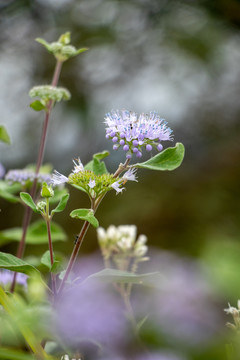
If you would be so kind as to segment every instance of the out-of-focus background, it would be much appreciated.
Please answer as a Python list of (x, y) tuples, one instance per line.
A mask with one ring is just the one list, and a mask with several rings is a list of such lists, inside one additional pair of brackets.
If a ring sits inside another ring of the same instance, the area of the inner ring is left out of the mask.
[[(140, 233), (148, 235), (150, 245), (172, 252), (177, 256), (194, 260), (202, 269), (216, 291), (216, 305), (220, 313), (228, 300), (235, 304), (240, 294), (240, 137), (240, 2), (236, 0), (72, 0), (0, 0), (0, 90), (1, 124), (5, 125), (12, 139), (11, 147), (0, 143), (1, 161), (6, 169), (22, 168), (36, 160), (43, 118), (43, 113), (35, 113), (30, 107), (29, 89), (34, 85), (50, 83), (55, 63), (54, 58), (39, 44), (34, 41), (37, 36), (49, 42), (55, 41), (63, 32), (71, 31), (73, 44), (77, 47), (90, 47), (88, 51), (64, 63), (59, 85), (69, 88), (72, 95), (70, 102), (58, 104), (52, 113), (45, 158), (45, 162), (52, 163), (54, 168), (67, 175), (72, 168), (72, 159), (80, 156), (83, 163), (89, 162), (93, 153), (109, 149), (112, 153), (106, 165), (112, 172), (125, 157), (121, 151), (113, 153), (111, 142), (105, 139), (104, 114), (112, 109), (128, 109), (139, 112), (158, 111), (173, 130), (175, 142), (183, 142), (186, 148), (186, 155), (182, 166), (174, 172), (164, 172), (138, 171), (138, 183), (127, 184), (127, 189), (122, 195), (108, 194), (98, 211), (97, 216), (102, 226), (126, 224), (136, 224)], [(1, 229), (21, 225), (22, 218), (21, 207), (1, 201)], [(69, 236), (68, 245), (55, 245), (70, 252), (80, 223), (64, 214), (57, 217)], [(67, 211), (88, 205), (85, 195), (71, 189), (73, 195)], [(90, 230), (82, 249), (82, 253), (90, 253), (97, 249), (95, 230)], [(222, 317), (222, 326), (229, 319)], [(10, 249), (14, 252), (16, 248), (15, 242)], [(33, 247), (28, 247), (27, 253), (32, 251)]]

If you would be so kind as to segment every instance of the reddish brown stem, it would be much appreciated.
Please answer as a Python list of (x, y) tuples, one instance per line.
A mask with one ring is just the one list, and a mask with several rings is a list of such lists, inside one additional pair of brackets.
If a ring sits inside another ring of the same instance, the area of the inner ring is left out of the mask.
[[(88, 223), (90, 222), (85, 221), (81, 230), (79, 234), (75, 245), (73, 249), (73, 251), (69, 260), (65, 274), (61, 283), (58, 291), (58, 295), (60, 295), (63, 289), (71, 271), (73, 267), (79, 252), (80, 248), (85, 236), (90, 224)], [(124, 164), (120, 164), (118, 168), (114, 174), (114, 177), (117, 178), (127, 167), (131, 159), (127, 159)], [(95, 213), (102, 200), (104, 197), (104, 195), (98, 198), (95, 203), (93, 201), (92, 205), (92, 209)]]
[[(51, 233), (50, 220), (48, 219), (46, 220), (47, 228), (48, 238), (49, 248), (50, 256), (51, 266), (52, 266), (54, 262), (53, 251), (52, 241), (51, 237)], [(53, 294), (55, 297), (56, 293), (56, 276), (51, 271), (51, 276), (52, 288)]]
[[(43, 161), (44, 154), (48, 128), (49, 123), (49, 119), (52, 108), (53, 102), (54, 101), (50, 100), (48, 105), (43, 126), (39, 150), (38, 154), (38, 158), (36, 164), (35, 176), (33, 184), (30, 193), (33, 199), (35, 198), (36, 194), (37, 187), (37, 183), (39, 171)], [(26, 207), (23, 221), (22, 229), (23, 229), (22, 233), (22, 237), (18, 247), (17, 254), (17, 258), (22, 258), (24, 254), (27, 230), (31, 220), (32, 212), (31, 208)], [(52, 81), (51, 86), (57, 86), (61, 70), (62, 65), (62, 61), (57, 61)], [(10, 291), (13, 292), (15, 287), (17, 273), (15, 271)]]

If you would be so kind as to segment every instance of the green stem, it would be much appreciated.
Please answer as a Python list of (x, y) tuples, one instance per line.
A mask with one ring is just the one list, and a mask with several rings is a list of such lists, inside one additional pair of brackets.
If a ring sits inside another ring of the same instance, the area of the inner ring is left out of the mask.
[[(36, 165), (35, 176), (33, 184), (30, 192), (31, 198), (35, 199), (37, 187), (37, 183), (39, 171), (43, 161), (44, 154), (47, 136), (49, 121), (50, 116), (53, 104), (53, 100), (50, 100), (47, 109), (45, 116), (40, 144)], [(22, 237), (18, 247), (17, 254), (16, 256), (19, 258), (22, 258), (24, 253), (25, 247), (27, 230), (31, 220), (32, 212), (31, 207), (26, 207), (25, 210), (22, 228), (23, 229), (22, 233)], [(56, 64), (52, 81), (51, 86), (57, 86), (62, 66), (62, 62), (58, 60)], [(14, 292), (16, 281), (17, 274), (15, 271), (13, 278), (10, 291)]]
[[(85, 221), (80, 232), (78, 236), (74, 247), (69, 261), (66, 270), (65, 274), (58, 290), (58, 295), (60, 295), (63, 290), (63, 289), (71, 271), (74, 265), (79, 252), (80, 248), (85, 236), (90, 224), (88, 223), (90, 222)], [(112, 177), (116, 178), (126, 169), (130, 161), (130, 159), (126, 159), (126, 160), (124, 164), (120, 164), (118, 168)], [(92, 202), (91, 207), (95, 215), (97, 209), (105, 195), (105, 194), (94, 200)]]

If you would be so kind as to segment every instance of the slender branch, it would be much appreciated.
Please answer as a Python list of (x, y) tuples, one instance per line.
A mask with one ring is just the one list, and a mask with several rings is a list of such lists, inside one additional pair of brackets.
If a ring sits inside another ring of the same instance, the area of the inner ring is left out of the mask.
[[(50, 254), (50, 258), (51, 266), (52, 266), (54, 262), (53, 247), (51, 235), (51, 218), (49, 215), (49, 198), (47, 198), (46, 201), (46, 217), (45, 219), (47, 227), (48, 238), (49, 250)], [(55, 274), (52, 273), (50, 269), (51, 275), (51, 279), (53, 294), (55, 297), (56, 293), (56, 278)]]
[[(35, 199), (37, 187), (37, 183), (39, 171), (42, 164), (45, 150), (45, 145), (46, 143), (49, 120), (53, 104), (51, 99), (48, 104), (44, 122), (43, 127), (40, 144), (36, 165), (35, 176), (33, 184), (30, 193), (33, 199)], [(23, 221), (22, 229), (23, 229), (22, 233), (22, 237), (18, 247), (17, 254), (17, 258), (22, 258), (24, 253), (26, 240), (26, 236), (27, 230), (31, 220), (32, 212), (31, 208), (26, 207)], [(56, 64), (52, 81), (51, 86), (57, 86), (62, 66), (62, 62), (58, 60)], [(17, 273), (15, 271), (10, 291), (13, 292), (15, 287)]]
[[(85, 221), (80, 232), (78, 236), (74, 247), (69, 261), (67, 266), (66, 271), (61, 283), (58, 291), (58, 295), (60, 295), (63, 289), (71, 271), (73, 267), (79, 252), (80, 248), (85, 236), (90, 224), (88, 223), (90, 222)], [(127, 167), (130, 161), (130, 159), (126, 159), (125, 163), (124, 164), (120, 164), (113, 176), (115, 178), (119, 176)], [(105, 194), (94, 200), (92, 202), (91, 207), (94, 213), (94, 215), (97, 210), (97, 209), (105, 195)]]

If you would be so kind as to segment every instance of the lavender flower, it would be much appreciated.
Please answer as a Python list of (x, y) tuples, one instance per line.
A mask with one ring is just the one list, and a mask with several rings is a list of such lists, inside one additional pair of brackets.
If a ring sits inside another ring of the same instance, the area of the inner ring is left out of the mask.
[(92, 189), (95, 187), (96, 183), (94, 179), (92, 180), (91, 178), (88, 184), (88, 186)]
[[(5, 270), (0, 270), (0, 284), (3, 285), (7, 285), (11, 283), (13, 279), (13, 272), (9, 270), (7, 270), (3, 269)], [(18, 275), (16, 279), (17, 283), (22, 286), (27, 287), (27, 280), (28, 276), (22, 273), (17, 273)]]
[(74, 159), (73, 161), (74, 165), (75, 165), (73, 171), (71, 172), (76, 173), (83, 171), (84, 171), (84, 167), (79, 157), (77, 160), (77, 163)]
[[(19, 169), (9, 170), (5, 177), (5, 179), (11, 183), (13, 183), (17, 182), (23, 185), (25, 185), (28, 183), (32, 183), (34, 180), (36, 176), (36, 175), (33, 171), (26, 169), (20, 170), (22, 169)], [(38, 183), (40, 183), (46, 182), (49, 186), (51, 183), (51, 175), (49, 174), (39, 173), (37, 176)]]
[(117, 194), (122, 192), (125, 188), (123, 187), (120, 188), (121, 184), (119, 181), (119, 180), (115, 182), (111, 185), (114, 190), (115, 190)]
[(55, 170), (54, 171), (54, 172), (52, 176), (51, 183), (52, 183), (54, 187), (55, 186), (68, 182), (68, 178), (62, 174)]
[(137, 183), (137, 179), (135, 174), (137, 170), (136, 168), (132, 168), (130, 169), (125, 173), (124, 174), (122, 177), (122, 179), (124, 180), (124, 184), (127, 181), (136, 181)]
[(118, 149), (121, 145), (127, 153), (125, 157), (130, 158), (134, 152), (138, 158), (142, 157), (142, 150), (144, 147), (147, 151), (151, 151), (153, 147), (160, 152), (163, 147), (160, 141), (173, 140), (172, 131), (167, 125), (167, 122), (163, 119), (155, 112), (150, 112), (150, 114), (140, 114), (138, 118), (136, 113), (125, 110), (117, 111), (105, 114), (106, 134), (106, 138), (111, 139), (114, 144), (114, 149)]

